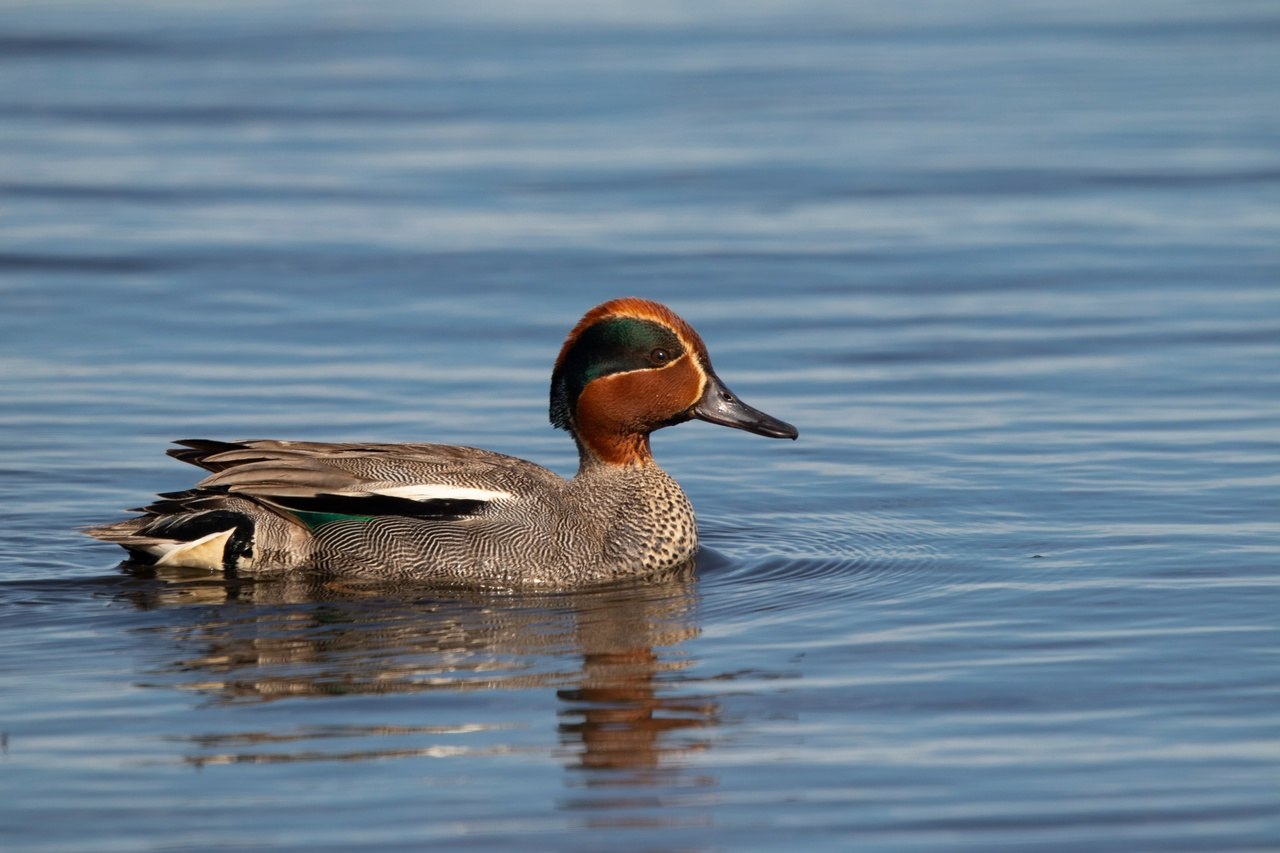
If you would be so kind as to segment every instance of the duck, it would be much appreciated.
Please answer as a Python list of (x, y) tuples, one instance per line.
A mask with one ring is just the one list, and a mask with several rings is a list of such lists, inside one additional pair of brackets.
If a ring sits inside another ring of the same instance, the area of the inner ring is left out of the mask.
[(699, 541), (693, 506), (677, 482), (654, 462), (649, 435), (656, 430), (696, 419), (768, 437), (797, 439), (796, 427), (743, 403), (716, 375), (702, 337), (670, 308), (646, 299), (625, 296), (592, 307), (568, 333), (551, 372), (549, 422), (574, 437), (580, 461), (576, 474), (568, 479), (532, 462), (485, 449), (432, 443), (333, 443), (281, 440), (181, 440), (167, 454), (210, 472), (192, 488), (160, 495), (130, 519), (85, 529), (90, 536), (122, 546), (134, 564), (183, 567), (257, 578), (308, 571), (326, 577), (425, 582), (486, 588), (564, 588), (664, 574), (692, 565)]

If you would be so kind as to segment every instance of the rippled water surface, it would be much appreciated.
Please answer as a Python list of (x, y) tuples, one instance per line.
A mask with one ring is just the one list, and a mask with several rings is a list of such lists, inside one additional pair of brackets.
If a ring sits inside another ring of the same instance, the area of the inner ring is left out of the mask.
[[(120, 851), (217, 848), (634, 850), (1055, 849), (1263, 850), (1280, 847), (1280, 79), (1278, 10), (1266, 2), (980, 3), (515, 4), (496, 1), (444, 9), (400, 3), (15, 3), (0, 13), (0, 844), (6, 850)], [(748, 401), (801, 427), (794, 445), (696, 423), (657, 434), (654, 453), (694, 500), (705, 546), (692, 576), (573, 594), (523, 595), (228, 581), (197, 572), (128, 572), (114, 549), (76, 532), (197, 475), (161, 452), (176, 437), (430, 440), (487, 446), (573, 472), (573, 443), (546, 425), (546, 378), (565, 331), (593, 303), (628, 293), (666, 301), (703, 332), (722, 378)]]

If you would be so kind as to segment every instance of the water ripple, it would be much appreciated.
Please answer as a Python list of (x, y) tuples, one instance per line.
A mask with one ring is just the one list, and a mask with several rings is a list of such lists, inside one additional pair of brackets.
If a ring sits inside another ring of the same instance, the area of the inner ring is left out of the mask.
[[(733, 543), (734, 560), (721, 567), (717, 559), (702, 574), (713, 616), (720, 605), (735, 610), (793, 608), (798, 612), (849, 599), (910, 598), (914, 589), (924, 593), (953, 576), (947, 544), (948, 532), (936, 524), (885, 513), (797, 513), (771, 518), (769, 525), (727, 527), (713, 524), (707, 539), (714, 543), (722, 538)], [(719, 592), (730, 592), (721, 599)]]

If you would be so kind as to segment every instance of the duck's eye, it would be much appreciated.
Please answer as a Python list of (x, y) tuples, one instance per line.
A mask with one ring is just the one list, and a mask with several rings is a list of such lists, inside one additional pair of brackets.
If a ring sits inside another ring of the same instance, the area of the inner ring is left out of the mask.
[(663, 365), (670, 361), (671, 357), (669, 352), (663, 348), (655, 348), (650, 354), (650, 359), (653, 364), (658, 365)]

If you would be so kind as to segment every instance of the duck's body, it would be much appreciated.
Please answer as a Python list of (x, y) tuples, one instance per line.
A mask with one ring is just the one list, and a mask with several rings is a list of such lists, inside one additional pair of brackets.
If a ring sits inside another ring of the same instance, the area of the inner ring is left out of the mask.
[(567, 586), (652, 573), (688, 562), (698, 545), (692, 509), (677, 483), (655, 464), (631, 466), (589, 465), (569, 481), (529, 461), (474, 448), (432, 444), (337, 444), (265, 440), (230, 443), (191, 441), (171, 454), (214, 472), (193, 490), (172, 495), (144, 510), (150, 515), (94, 532), (161, 564), (194, 566), (257, 574), (313, 569), (342, 576), (431, 579), (489, 586)]
[(698, 547), (693, 510), (679, 485), (656, 465), (648, 449), (650, 431), (695, 417), (776, 437), (795, 437), (796, 429), (738, 402), (715, 376), (700, 337), (678, 317), (657, 303), (625, 298), (593, 308), (569, 335), (552, 374), (551, 421), (574, 434), (580, 453), (580, 471), (567, 480), (531, 462), (480, 449), (434, 444), (342, 444), (278, 441), (187, 441), (169, 454), (213, 472), (189, 491), (164, 495), (135, 518), (88, 531), (98, 538), (118, 543), (141, 561), (258, 574), (308, 570), (344, 576), (423, 580), (497, 587), (570, 586), (662, 572), (689, 563)]

